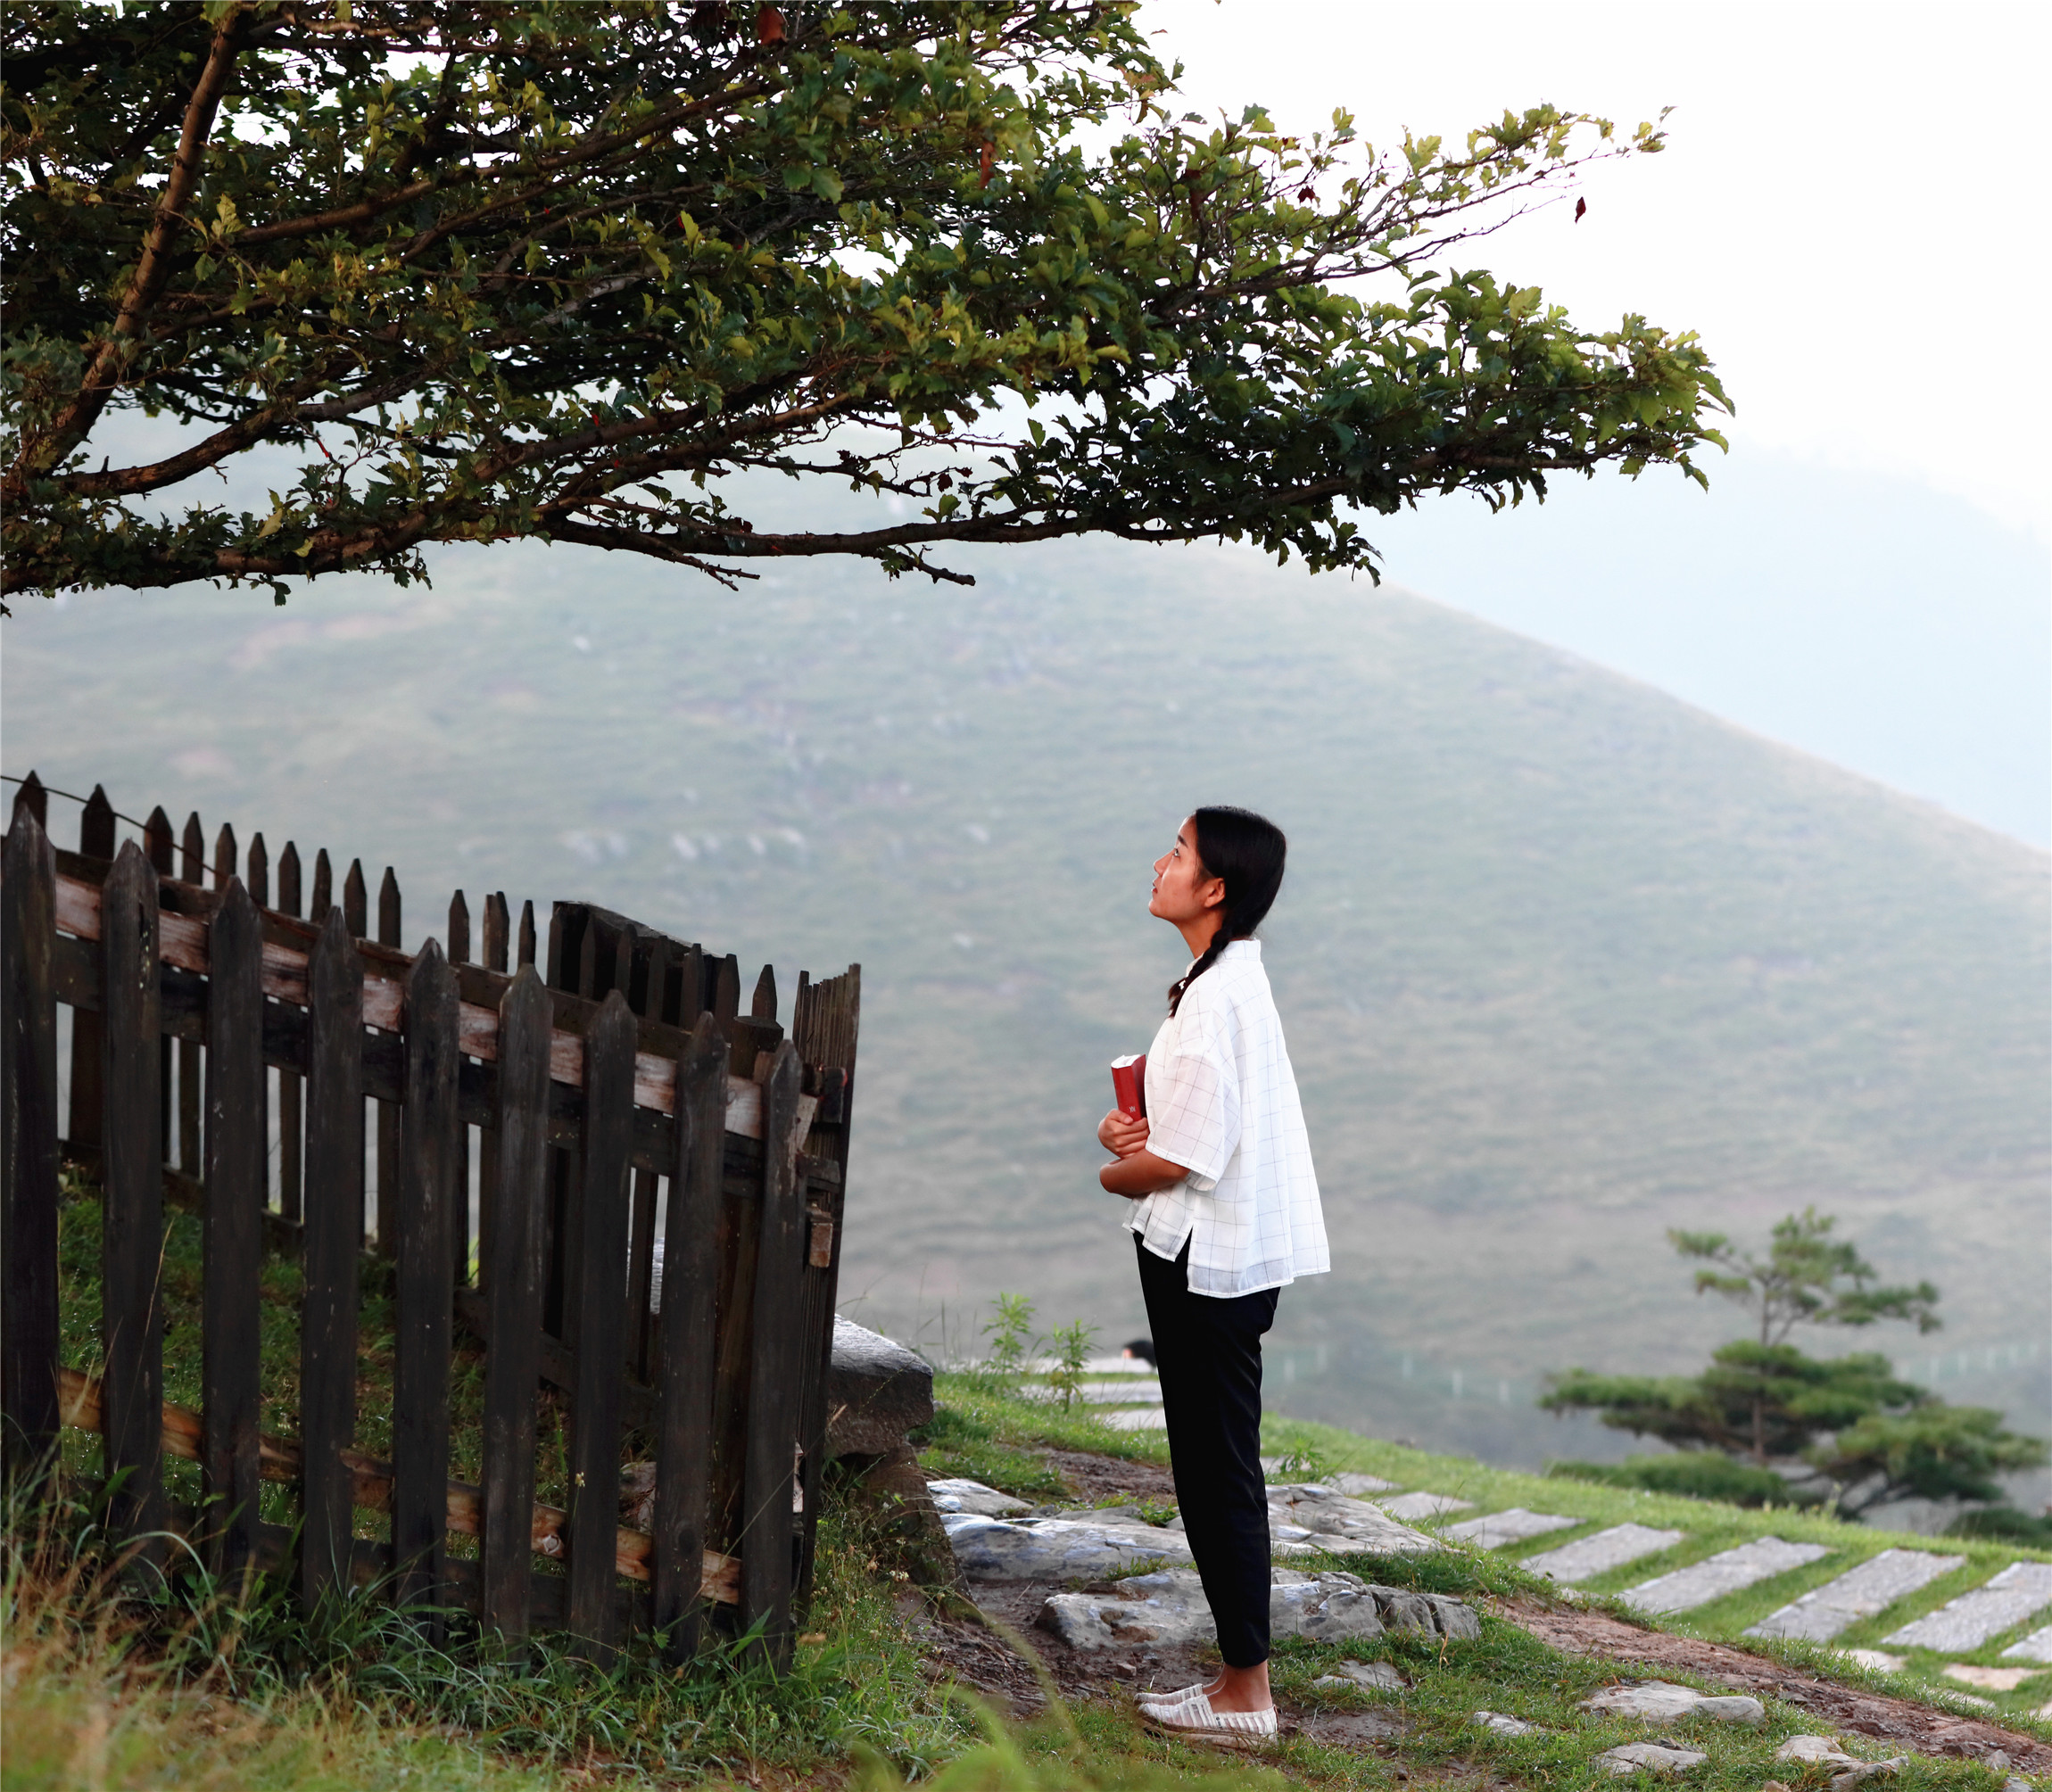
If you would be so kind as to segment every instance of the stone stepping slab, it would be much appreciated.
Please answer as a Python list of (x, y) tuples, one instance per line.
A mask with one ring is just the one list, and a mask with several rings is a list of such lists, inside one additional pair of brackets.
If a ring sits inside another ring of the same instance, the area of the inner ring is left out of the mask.
[(1408, 1523), (1428, 1521), (1457, 1512), (1474, 1510), (1474, 1502), (1421, 1491), (1403, 1494), (1392, 1499), (1378, 1499), (1371, 1502), (1394, 1518)]
[(1891, 1605), (1964, 1565), (1965, 1557), (1891, 1548), (1862, 1562), (1836, 1579), (1808, 1592), (1746, 1630), (1750, 1637), (1794, 1639), (1827, 1643), (1859, 1620), (1878, 1615)]
[(1380, 1502), (1362, 1501), (1340, 1493), (1328, 1483), (1277, 1483), (1266, 1488), (1271, 1535), (1278, 1557), (1323, 1549), (1339, 1554), (1353, 1551), (1409, 1554), (1439, 1548), (1437, 1540), (1395, 1520)]
[(944, 1514), (966, 1513), (989, 1516), (1007, 1516), (1032, 1511), (1030, 1503), (1003, 1493), (986, 1485), (965, 1478), (941, 1478), (928, 1481), (928, 1491), (937, 1510)]
[(1520, 1507), (1516, 1507), (1443, 1527), (1443, 1534), (1473, 1543), (1481, 1549), (1496, 1550), (1529, 1539), (1586, 1523), (1582, 1518), (1537, 1513)]
[(1818, 1560), (1831, 1552), (1823, 1545), (1791, 1543), (1769, 1535), (1719, 1553), (1627, 1590), (1618, 1596), (1622, 1602), (1640, 1611), (1657, 1614), (1691, 1610), (1771, 1577)]
[(1760, 1699), (1746, 1695), (1708, 1695), (1691, 1688), (1659, 1680), (1609, 1688), (1582, 1702), (1582, 1708), (1606, 1715), (1632, 1718), (1652, 1722), (1665, 1722), (1683, 1716), (1700, 1716), (1720, 1722), (1758, 1726), (1766, 1721), (1766, 1709)]
[(1194, 1559), (1183, 1532), (1132, 1523), (1054, 1519), (1014, 1520), (962, 1511), (940, 1515), (961, 1573), (971, 1580), (1039, 1581), (1102, 1580), (1129, 1573), (1142, 1563), (1161, 1561), (1187, 1565)]
[(1905, 1625), (1882, 1639), (1887, 1643), (1960, 1654), (1981, 1647), (1996, 1635), (2028, 1619), (2052, 1601), (2052, 1564), (2018, 1561), (2005, 1568), (1982, 1587), (1958, 1596), (1936, 1611)]
[(1519, 1565), (1535, 1573), (1570, 1585), (1679, 1544), (1685, 1533), (1681, 1531), (1659, 1530), (1627, 1522), (1525, 1559)]
[[(1272, 1571), (1270, 1615), (1271, 1634), (1327, 1640), (1409, 1632), (1470, 1640), (1481, 1633), (1477, 1614), (1459, 1599), (1374, 1585), (1345, 1573), (1303, 1573), (1281, 1567)], [(1079, 1650), (1140, 1643), (1172, 1647), (1216, 1641), (1216, 1630), (1200, 1579), (1194, 1572), (1170, 1570), (1121, 1580), (1110, 1594), (1063, 1593), (1049, 1597), (1035, 1622)]]
[(2052, 1664), (2052, 1625), (2035, 1631), (2001, 1651), (2001, 1658)]
[(1165, 1414), (1160, 1407), (1147, 1407), (1110, 1410), (1097, 1415), (1099, 1421), (1113, 1429), (1122, 1431), (1161, 1431), (1166, 1428)]
[[(1130, 1405), (1147, 1404), (1159, 1405), (1163, 1398), (1160, 1383), (1137, 1380), (1083, 1383), (1076, 1391), (1086, 1404)], [(1063, 1399), (1061, 1391), (1048, 1385), (1028, 1383), (1017, 1390), (1022, 1397), (1037, 1401), (1055, 1402)]]

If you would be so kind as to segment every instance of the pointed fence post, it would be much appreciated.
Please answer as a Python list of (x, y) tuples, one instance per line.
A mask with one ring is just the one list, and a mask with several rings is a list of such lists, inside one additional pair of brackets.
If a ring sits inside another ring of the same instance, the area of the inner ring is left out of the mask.
[[(457, 978), (435, 941), (429, 937), (416, 958), (408, 980), (406, 1082), (395, 1218), (395, 1367), (393, 1419), (393, 1543), (400, 1602), (440, 1606), (444, 1573), (452, 1309), (450, 1212), (467, 1193), (459, 1178), (463, 1127), (457, 1101), (460, 1053)], [(437, 1639), (443, 1623), (437, 1612), (428, 1621)]]
[(333, 904), (332, 888), (332, 866), (327, 848), (317, 849), (310, 900), (306, 917), (316, 925), (323, 925)]
[[(69, 1138), (74, 1149), (98, 1150), (102, 1143), (102, 1041), (103, 1023), (100, 1012), (74, 1007), (72, 1032)], [(81, 816), (79, 850), (83, 856), (111, 861), (115, 854), (115, 815), (102, 787), (96, 784)]]
[[(397, 1227), (397, 1199), (400, 1171), (401, 1108), (396, 1103), (379, 1102), (374, 1103), (376, 1192), (376, 1246), (378, 1255), (390, 1258), (394, 1252)], [(396, 950), (402, 946), (401, 892), (392, 868), (386, 867), (379, 891), (377, 943)]]
[[(104, 1468), (109, 1484), (109, 1523), (117, 1537), (143, 1537), (161, 1531), (166, 1515), (161, 1478), (162, 1325), (161, 1272), (164, 1243), (159, 1094), (161, 1023), (158, 883), (156, 874), (132, 842), (123, 846), (103, 886), (101, 913), (103, 964), (104, 1122), (102, 1280), (104, 1369), (102, 1408)], [(145, 1541), (139, 1557), (153, 1564), (162, 1561), (161, 1541)]]
[(260, 909), (269, 907), (270, 903), (269, 857), (263, 834), (260, 831), (253, 835), (246, 855), (246, 887), (252, 900)]
[[(203, 1067), (202, 1045), (194, 1040), (180, 1038), (176, 1045), (178, 1168), (195, 1180), (203, 1175), (202, 1118)], [(180, 853), (180, 881), (203, 888), (206, 869), (205, 837), (201, 819), (195, 811), (190, 813), (183, 831)]]
[(652, 1554), (652, 1622), (674, 1664), (697, 1652), (702, 1623), (699, 1590), (707, 1538), (715, 1388), (715, 1305), (718, 1279), (728, 1045), (715, 1018), (703, 1014), (680, 1053), (676, 1071), (674, 1156), (667, 1210), (660, 1321), (662, 1342), (657, 1448), (657, 1491)]
[(20, 1493), (38, 1492), (54, 1465), (60, 1423), (58, 1391), (60, 1350), (54, 855), (30, 800), (17, 800), (4, 849), (4, 880), (0, 880), (0, 1030), (4, 1047), (0, 1089), (0, 1475)]
[[(301, 1071), (281, 1068), (277, 1073), (279, 1097), (279, 1211), (282, 1218), (294, 1222), (301, 1221), (303, 1212), (303, 1082)], [(295, 918), (301, 916), (302, 901), (302, 864), (295, 843), (288, 839), (278, 863), (278, 912)]]
[(551, 1003), (541, 979), (528, 964), (517, 973), (501, 1001), (498, 1046), (499, 1177), (493, 1198), (484, 1430), (484, 1517), (480, 1552), (480, 1618), (509, 1655), (523, 1655), (530, 1627), (533, 1505), (535, 1483), (536, 1384), (539, 1378), (544, 1242)]
[(47, 792), (35, 769), (31, 770), (17, 788), (13, 806), (16, 811), (26, 809), (47, 835)]
[(358, 1267), (363, 1214), (362, 969), (342, 914), (331, 908), (309, 960), (307, 1039), (306, 1210), (302, 1238), (302, 1301), (301, 1343), (301, 1424), (303, 1458), (300, 1590), (309, 1606), (349, 1581), (352, 1562), (352, 1485), (342, 1452), (353, 1441), (357, 1340)]
[[(162, 1162), (169, 1166), (175, 1162), (176, 1133), (174, 1111), (175, 1041), (167, 1035), (160, 1040), (160, 1146)], [(153, 808), (144, 830), (143, 845), (145, 856), (161, 880), (174, 878), (178, 867), (177, 845), (170, 821), (161, 805)]]
[(244, 885), (231, 875), (209, 929), (207, 1040), (208, 1056), (203, 1325), (203, 1435), (202, 1462), (210, 1508), (205, 1520), (208, 1563), (217, 1574), (235, 1574), (253, 1560), (260, 1515), (259, 1450), (262, 1227), (267, 1185), (266, 1072), (263, 1052), (262, 937), (261, 913)]

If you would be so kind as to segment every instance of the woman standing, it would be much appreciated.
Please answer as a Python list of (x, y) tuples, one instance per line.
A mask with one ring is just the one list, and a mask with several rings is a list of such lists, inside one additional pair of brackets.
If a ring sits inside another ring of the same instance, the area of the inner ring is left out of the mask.
[(1262, 1336), (1271, 1326), (1281, 1287), (1330, 1268), (1320, 1202), (1293, 1069), (1254, 931), (1270, 909), (1283, 878), (1287, 840), (1270, 821), (1238, 807), (1198, 808), (1156, 864), (1149, 913), (1179, 928), (1194, 961), (1169, 992), (1169, 1012), (1146, 1055), (1145, 1119), (1110, 1111), (1098, 1127), (1099, 1140), (1116, 1158), (1100, 1172), (1102, 1186), (1135, 1202), (1129, 1219), (1158, 1365), (1180, 1515), (1217, 1628), (1224, 1670), (1212, 1682), (1140, 1702), (1143, 1714), (1162, 1729), (1239, 1741), (1274, 1737), (1278, 1723), (1269, 1684), (1270, 1555), (1265, 1484), (1259, 1457)]

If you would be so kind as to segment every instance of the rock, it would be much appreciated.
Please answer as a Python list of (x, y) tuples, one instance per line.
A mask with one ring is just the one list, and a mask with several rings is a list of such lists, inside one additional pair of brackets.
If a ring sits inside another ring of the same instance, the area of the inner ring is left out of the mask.
[(1519, 1565), (1536, 1574), (1567, 1583), (1576, 1582), (1672, 1547), (1683, 1540), (1684, 1532), (1658, 1530), (1628, 1522), (1525, 1559)]
[[(1083, 1383), (1076, 1390), (1079, 1398), (1087, 1405), (1161, 1405), (1163, 1396), (1159, 1381), (1136, 1380)], [(1016, 1390), (1021, 1396), (1030, 1400), (1053, 1401), (1062, 1399), (1062, 1391), (1045, 1383), (1024, 1383)]]
[(1500, 1734), (1514, 1737), (1542, 1733), (1542, 1727), (1510, 1715), (1487, 1711), (1474, 1712), (1471, 1721), (1480, 1726)]
[(2024, 1621), (2052, 1601), (2052, 1564), (2018, 1561), (2002, 1570), (1982, 1587), (1956, 1598), (1937, 1611), (1904, 1626), (1882, 1639), (1888, 1644), (1919, 1647), (1949, 1653), (1964, 1653), (1979, 1647), (1994, 1636)]
[(1855, 1664), (1872, 1671), (1885, 1672), (1901, 1672), (1907, 1665), (1907, 1657), (1872, 1648), (1853, 1648), (1841, 1651)]
[(1807, 1593), (1745, 1631), (1748, 1637), (1793, 1638), (1828, 1642), (1860, 1619), (1877, 1615), (1890, 1605), (1963, 1565), (1965, 1557), (1891, 1548), (1868, 1558), (1831, 1581)]
[(1030, 1504), (971, 1480), (959, 1478), (939, 1478), (927, 1481), (928, 1492), (936, 1509), (943, 1514), (964, 1513), (990, 1516), (1006, 1516), (1031, 1511)]
[(1408, 1524), (1438, 1518), (1455, 1512), (1474, 1510), (1474, 1502), (1426, 1491), (1416, 1491), (1371, 1502), (1390, 1516)]
[(1761, 1700), (1744, 1695), (1707, 1695), (1682, 1685), (1656, 1681), (1608, 1689), (1584, 1701), (1582, 1708), (1610, 1715), (1630, 1717), (1650, 1722), (1665, 1722), (1683, 1716), (1700, 1716), (1720, 1722), (1755, 1724), (1765, 1722), (1766, 1713)]
[(1099, 1421), (1109, 1428), (1122, 1431), (1166, 1430), (1165, 1412), (1160, 1408), (1113, 1408), (1097, 1415)]
[(1053, 1519), (1010, 1520), (962, 1512), (944, 1515), (941, 1520), (963, 1574), (972, 1580), (1020, 1581), (1103, 1581), (1127, 1573), (1144, 1562), (1188, 1563), (1194, 1559), (1183, 1533), (1133, 1523)]
[(903, 1442), (908, 1433), (933, 1418), (932, 1370), (925, 1361), (906, 1347), (836, 1315), (828, 1383), (828, 1452), (834, 1456), (889, 1454)]
[(959, 1565), (914, 1447), (901, 1441), (893, 1450), (868, 1461), (861, 1473), (856, 1498), (880, 1519), (881, 1536), (914, 1581), (923, 1587), (944, 1591), (951, 1599), (957, 1594)]
[(1896, 1756), (1878, 1761), (1866, 1761), (1846, 1753), (1833, 1738), (1809, 1735), (1800, 1735), (1786, 1739), (1773, 1757), (1777, 1761), (1794, 1761), (1838, 1768), (1829, 1782), (1833, 1792), (1849, 1792), (1867, 1779), (1895, 1775), (1906, 1763), (1907, 1757)]
[(1030, 1509), (1036, 1518), (1103, 1524), (1115, 1524), (1127, 1526), (1149, 1526), (1149, 1522), (1140, 1507), (1127, 1502), (1101, 1507), (1047, 1507)]
[(1472, 1543), (1480, 1549), (1497, 1550), (1537, 1536), (1579, 1524), (1586, 1521), (1570, 1516), (1541, 1514), (1518, 1507), (1442, 1527), (1442, 1534)]
[(1392, 1491), (1396, 1484), (1371, 1474), (1356, 1472), (1342, 1472), (1328, 1477), (1323, 1484), (1347, 1497), (1358, 1498), (1363, 1494)]
[(1790, 1543), (1770, 1535), (1722, 1552), (1626, 1590), (1619, 1597), (1622, 1602), (1638, 1610), (1656, 1614), (1690, 1610), (1762, 1581), (1816, 1561), (1831, 1552), (1823, 1545)]
[(1440, 1548), (1437, 1540), (1397, 1522), (1375, 1505), (1352, 1498), (1324, 1483), (1278, 1483), (1267, 1489), (1272, 1538), (1303, 1554), (1317, 1549), (1389, 1554), (1418, 1553)]
[[(1280, 1567), (1272, 1571), (1270, 1623), (1272, 1634), (1328, 1640), (1410, 1631), (1460, 1639), (1479, 1633), (1474, 1614), (1457, 1600), (1372, 1585), (1345, 1573), (1303, 1573)], [(1036, 1622), (1076, 1648), (1095, 1648), (1138, 1641), (1174, 1647), (1214, 1640), (1216, 1631), (1199, 1578), (1194, 1572), (1169, 1570), (1122, 1579), (1109, 1594), (1063, 1593), (1049, 1597)]]
[(2035, 1668), (1996, 1668), (1955, 1663), (1948, 1664), (1942, 1671), (1946, 1678), (1986, 1690), (2000, 1692), (2012, 1691), (2026, 1681), (2037, 1677), (2044, 1671)]
[(1386, 1662), (1362, 1663), (1348, 1661), (1337, 1664), (1333, 1676), (1326, 1676), (1328, 1680), (1337, 1678), (1347, 1683), (1372, 1690), (1401, 1693), (1408, 1689), (1409, 1683), (1394, 1666)]
[(1704, 1753), (1652, 1743), (1634, 1743), (1613, 1748), (1597, 1755), (1595, 1761), (1611, 1773), (1623, 1777), (1645, 1769), (1665, 1776), (1685, 1771), (1703, 1763), (1709, 1758)]
[(2052, 1626), (2047, 1626), (2035, 1631), (2001, 1651), (2001, 1658), (2025, 1660), (2052, 1664)]

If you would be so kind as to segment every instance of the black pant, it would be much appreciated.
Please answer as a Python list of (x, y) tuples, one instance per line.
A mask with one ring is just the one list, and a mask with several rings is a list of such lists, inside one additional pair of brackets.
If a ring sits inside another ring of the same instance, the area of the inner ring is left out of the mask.
[(1136, 1239), (1140, 1276), (1158, 1367), (1179, 1511), (1217, 1630), (1223, 1660), (1236, 1669), (1258, 1665), (1270, 1656), (1270, 1541), (1265, 1481), (1259, 1458), (1262, 1371), (1261, 1337), (1272, 1326), (1279, 1290), (1222, 1298), (1190, 1292), (1187, 1283), (1189, 1243), (1171, 1265)]

